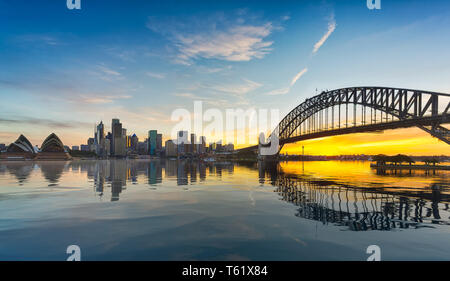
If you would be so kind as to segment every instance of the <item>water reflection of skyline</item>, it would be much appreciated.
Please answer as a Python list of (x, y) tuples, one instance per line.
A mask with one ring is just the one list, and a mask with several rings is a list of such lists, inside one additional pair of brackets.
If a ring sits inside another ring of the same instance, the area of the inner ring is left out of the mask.
[[(336, 176), (324, 178), (317, 175), (305, 174), (298, 170), (283, 166), (266, 163), (256, 163), (238, 164), (229, 162), (219, 163), (212, 162), (167, 160), (163, 161), (116, 160), (112, 161), (34, 162), (0, 162), (0, 174), (11, 174), (16, 186), (31, 185), (37, 180), (32, 177), (39, 173), (46, 185), (52, 187), (68, 184), (64, 176), (69, 175), (76, 177), (75, 185), (79, 185), (80, 181), (92, 187), (96, 196), (103, 199), (106, 194), (110, 194), (110, 201), (118, 201), (129, 185), (143, 185), (152, 190), (171, 182), (186, 189), (207, 182), (223, 186), (235, 173), (239, 175), (246, 173), (255, 182), (255, 186), (273, 186), (280, 199), (297, 206), (295, 216), (327, 224), (333, 224), (357, 231), (374, 230), (386, 230), (410, 228), (431, 227), (438, 225), (449, 225), (450, 219), (450, 185), (447, 180), (448, 174), (437, 179), (418, 172), (408, 177), (403, 173), (398, 175), (398, 179), (404, 178), (428, 182), (428, 186), (417, 188), (401, 186), (384, 186), (380, 184), (368, 187), (356, 181), (346, 183), (338, 180), (349, 178)], [(374, 176), (384, 179), (387, 175), (379, 175), (374, 171)]]
[(31, 175), (34, 169), (38, 171), (46, 182), (49, 187), (58, 186), (63, 175), (72, 173), (75, 174), (79, 173), (86, 174), (88, 181), (93, 183), (93, 187), (96, 194), (101, 198), (109, 187), (111, 191), (111, 201), (119, 201), (121, 193), (125, 190), (128, 184), (145, 184), (153, 187), (152, 189), (163, 182), (163, 173), (165, 178), (169, 180), (175, 180), (178, 186), (194, 185), (198, 182), (205, 182), (208, 175), (213, 175), (216, 179), (220, 179), (224, 170), (231, 176), (234, 172), (234, 164), (228, 162), (222, 163), (212, 163), (197, 161), (180, 161), (174, 160), (140, 161), (114, 160), (112, 161), (83, 161), (61, 162), (6, 162), (0, 163), (0, 174), (9, 173), (15, 177), (18, 185), (23, 185)]

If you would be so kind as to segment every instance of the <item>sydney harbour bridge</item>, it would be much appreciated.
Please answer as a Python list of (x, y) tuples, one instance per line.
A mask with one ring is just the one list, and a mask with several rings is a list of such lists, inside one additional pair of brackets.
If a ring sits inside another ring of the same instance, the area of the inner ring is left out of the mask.
[(443, 142), (450, 144), (450, 130), (443, 126), (450, 123), (450, 94), (408, 89), (381, 87), (352, 87), (326, 91), (306, 100), (295, 108), (283, 118), (266, 142), (259, 142), (259, 146), (253, 146), (241, 149), (240, 151), (254, 150), (273, 146), (276, 139), (277, 150), (278, 154), (285, 144), (311, 139), (355, 133), (373, 132), (400, 128), (417, 127)]

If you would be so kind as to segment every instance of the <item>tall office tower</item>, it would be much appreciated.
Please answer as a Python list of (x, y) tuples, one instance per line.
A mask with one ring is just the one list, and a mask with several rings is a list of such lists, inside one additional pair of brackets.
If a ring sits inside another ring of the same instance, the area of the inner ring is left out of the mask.
[(112, 137), (113, 143), (112, 141), (113, 151), (113, 156), (121, 157), (126, 156), (126, 136), (123, 135), (124, 131), (126, 134), (126, 129), (125, 132), (122, 128), (122, 125), (119, 120), (120, 119), (113, 119), (112, 122)]
[(107, 156), (109, 156), (113, 155), (113, 142), (112, 133), (110, 132), (109, 131), (105, 137), (105, 144)]
[(124, 128), (122, 128), (122, 139), (124, 143), (125, 154), (129, 146), (129, 137), (127, 135), (127, 130)]
[(88, 148), (89, 146), (89, 151), (95, 151), (95, 139), (93, 138), (89, 138), (87, 142)]
[(103, 139), (104, 141), (105, 136), (104, 129), (104, 125), (102, 121), (98, 124), (100, 125), (97, 125), (96, 129), (97, 143), (100, 144)]
[(105, 138), (104, 143), (105, 141), (104, 150), (104, 155), (102, 156), (106, 157), (109, 157), (111, 154), (111, 139), (106, 137)]
[(138, 146), (139, 140), (137, 136), (135, 135), (137, 134), (133, 134), (131, 137), (131, 140), (130, 144), (131, 142), (130, 148), (131, 146), (132, 151), (138, 151)]
[(115, 154), (115, 138), (119, 135), (121, 135), (122, 129), (122, 127), (119, 119), (112, 119), (111, 130), (112, 135), (111, 142), (111, 155), (114, 156)]
[(215, 150), (219, 152), (222, 152), (223, 151), (223, 147), (221, 139), (220, 141), (216, 143), (216, 148)]
[(166, 158), (167, 157), (176, 157), (177, 155), (177, 147), (172, 140), (167, 140), (165, 143)]
[(190, 152), (193, 153), (197, 153), (196, 144), (196, 135), (192, 133), (191, 132), (190, 139)]
[(185, 146), (188, 142), (188, 132), (186, 131), (179, 131), (177, 137), (177, 144), (176, 142), (178, 149), (178, 154), (181, 155), (185, 154), (187, 151), (185, 150)]
[(199, 153), (206, 153), (206, 138), (205, 136), (201, 136), (200, 138)]
[(160, 153), (162, 150), (162, 134), (157, 134), (156, 141), (156, 149), (157, 153)]
[(105, 140), (104, 125), (102, 121), (101, 121), (99, 125), (97, 125), (96, 130), (95, 137), (96, 135), (96, 154), (99, 156), (106, 156)]
[(148, 133), (148, 141), (149, 151), (149, 155), (156, 155), (156, 151), (157, 137), (157, 130), (150, 130)]

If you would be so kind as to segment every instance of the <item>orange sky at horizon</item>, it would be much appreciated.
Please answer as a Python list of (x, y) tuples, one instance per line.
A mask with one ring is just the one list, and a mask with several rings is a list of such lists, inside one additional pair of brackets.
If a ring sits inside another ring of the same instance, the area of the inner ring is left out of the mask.
[(450, 146), (418, 128), (408, 128), (404, 129), (388, 130), (382, 132), (372, 133), (362, 133), (336, 136), (304, 141), (286, 145), (280, 153), (297, 154), (302, 154), (302, 146), (305, 146), (305, 154), (310, 155), (324, 155), (329, 156), (363, 154), (369, 155), (384, 154), (388, 155), (403, 154), (418, 156), (443, 155), (450, 155)]

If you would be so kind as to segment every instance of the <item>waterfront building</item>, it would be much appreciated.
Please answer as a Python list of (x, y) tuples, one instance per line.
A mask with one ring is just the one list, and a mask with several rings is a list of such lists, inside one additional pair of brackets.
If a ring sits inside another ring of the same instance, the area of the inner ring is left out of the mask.
[(206, 138), (205, 136), (201, 136), (200, 138), (199, 151), (200, 154), (206, 153)]
[(111, 139), (105, 138), (105, 146), (104, 155), (101, 156), (105, 157), (109, 157), (111, 155), (110, 150), (111, 152)]
[(35, 157), (36, 152), (31, 143), (24, 135), (20, 135), (18, 139), (13, 143), (10, 144), (6, 150), (6, 152), (1, 154), (0, 157), (2, 159), (31, 159)]
[(209, 148), (209, 152), (213, 152), (216, 151), (216, 143), (210, 143)]
[(70, 150), (75, 151), (79, 151), (80, 149), (80, 147), (78, 146), (72, 146), (72, 149)]
[(98, 156), (102, 157), (106, 157), (108, 153), (106, 149), (105, 141), (106, 141), (105, 133), (104, 129), (104, 125), (102, 121), (101, 121), (99, 125), (98, 124), (96, 128), (95, 139), (95, 151)]
[(194, 154), (197, 153), (196, 140), (196, 135), (192, 133), (191, 132), (190, 139), (190, 152)]
[(126, 129), (123, 129), (119, 119), (112, 119), (112, 154), (110, 155), (117, 157), (122, 157), (126, 156)]
[(71, 159), (71, 157), (67, 152), (67, 150), (65, 149), (63, 144), (56, 134), (52, 133), (45, 139), (41, 146), (40, 152), (37, 154), (36, 159), (39, 160), (67, 160)]
[(109, 131), (105, 138), (106, 139), (105, 144), (106, 147), (106, 142), (109, 142), (109, 149), (107, 150), (108, 156), (113, 155), (113, 142), (112, 133), (110, 132)]
[(82, 144), (80, 147), (80, 150), (83, 152), (89, 152), (89, 146), (87, 145)]
[(138, 142), (138, 149), (137, 147), (138, 154), (142, 155), (146, 155), (148, 154), (148, 150), (147, 141), (143, 141), (145, 142)]
[(0, 152), (7, 150), (6, 149), (6, 145), (2, 143), (0, 145)]
[(165, 153), (166, 157), (176, 157), (177, 155), (177, 145), (171, 140), (167, 140), (165, 143)]
[(215, 150), (219, 152), (221, 152), (223, 149), (222, 141), (220, 141), (216, 143), (216, 147)]
[(188, 137), (188, 132), (186, 131), (179, 131), (177, 135), (177, 140), (176, 142), (178, 150), (178, 155), (183, 155), (189, 151), (185, 149), (189, 147), (187, 145), (189, 144)]
[(156, 155), (156, 151), (157, 137), (157, 130), (150, 130), (148, 133), (148, 143), (149, 147), (148, 150), (150, 155)]
[(157, 134), (156, 139), (156, 153), (159, 154), (161, 153), (163, 148), (162, 147), (162, 134)]
[(138, 151), (138, 147), (139, 139), (136, 135), (137, 134), (133, 134), (130, 138), (130, 146), (131, 150), (136, 152)]
[(87, 142), (87, 143), (89, 147), (89, 151), (94, 152), (96, 151), (95, 138), (89, 138)]
[(223, 147), (223, 151), (228, 152), (233, 152), (234, 150), (234, 144), (230, 143), (224, 146)]
[(111, 129), (111, 155), (114, 156), (115, 154), (115, 142), (116, 138), (121, 137), (122, 131), (122, 124), (121, 124), (119, 119), (114, 118), (113, 120), (112, 118)]

